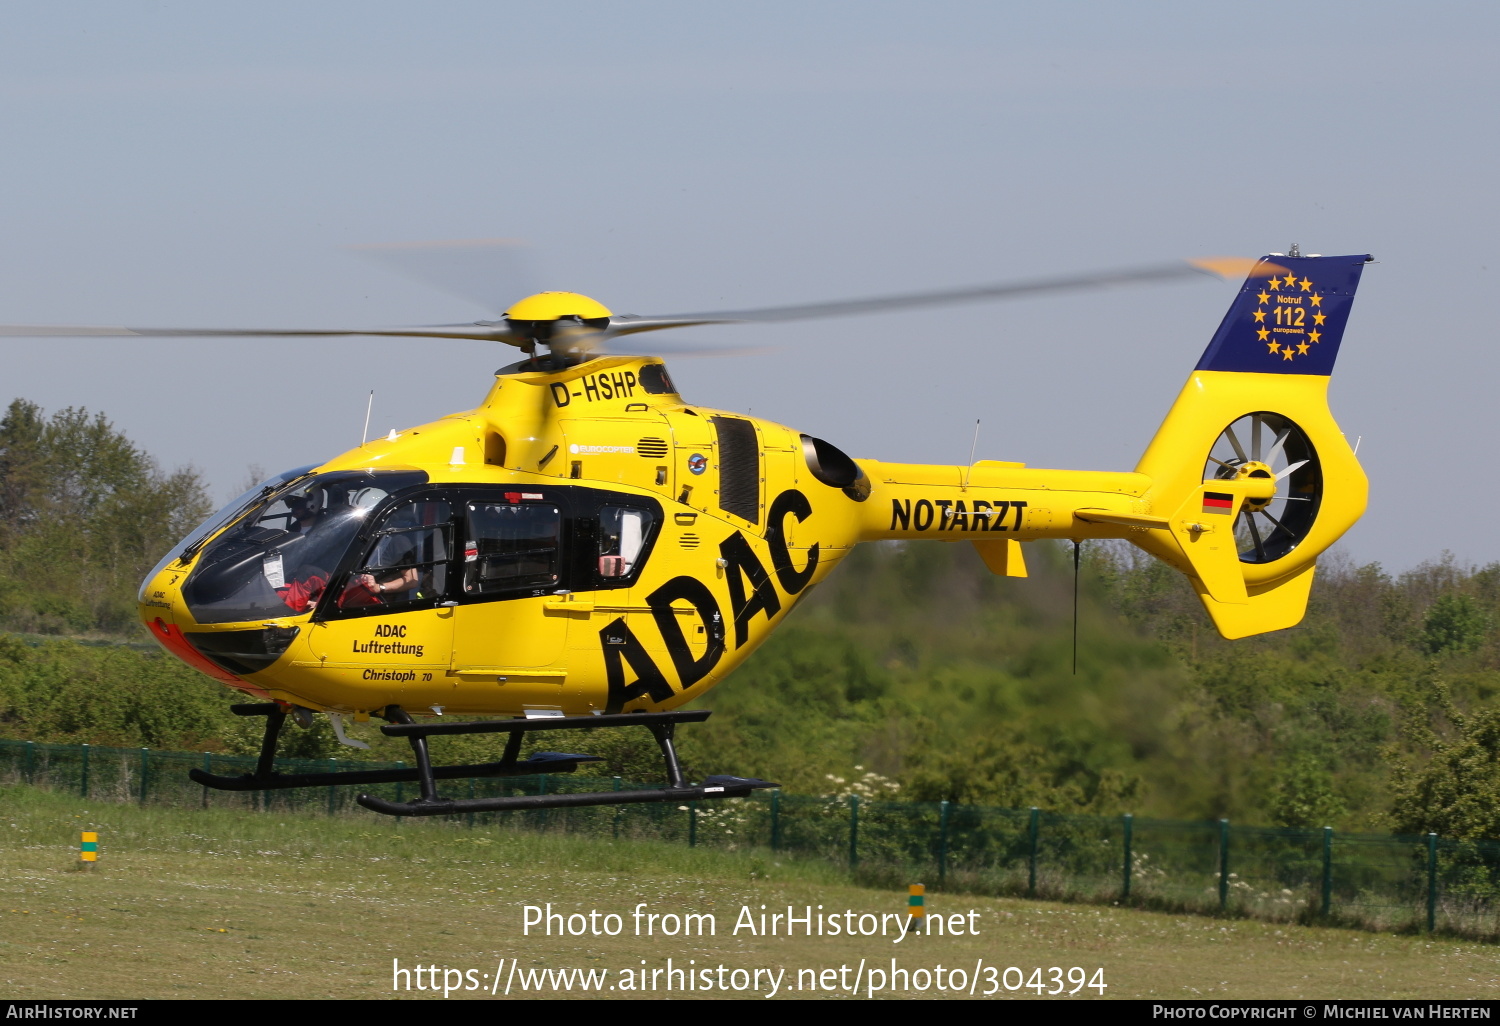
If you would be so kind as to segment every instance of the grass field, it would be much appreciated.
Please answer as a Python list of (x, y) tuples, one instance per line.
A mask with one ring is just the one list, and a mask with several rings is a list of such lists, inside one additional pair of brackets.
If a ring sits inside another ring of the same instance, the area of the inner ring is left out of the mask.
[[(1500, 949), (1475, 943), (970, 896), (928, 895), (928, 909), (975, 924), (979, 936), (811, 936), (762, 936), (733, 930), (742, 911), (824, 905), (824, 912), (902, 913), (906, 894), (852, 886), (838, 866), (776, 859), (766, 853), (715, 852), (650, 842), (601, 840), (365, 816), (340, 818), (108, 805), (20, 787), (0, 788), (0, 983), (6, 998), (392, 998), (394, 968), (423, 969), (398, 996), (442, 1001), (445, 980), (456, 997), (485, 998), (509, 983), (512, 996), (681, 997), (673, 986), (752, 986), (735, 996), (803, 997), (848, 997), (855, 978), (864, 997), (883, 971), (886, 996), (957, 996), (955, 967), (977, 994), (1035, 998), (1035, 983), (1065, 993), (1084, 981), (1074, 999), (1098, 997), (1096, 970), (1102, 969), (1106, 997), (1500, 998)], [(551, 902), (555, 912), (621, 916), (619, 936), (523, 935), (524, 908)], [(657, 915), (713, 914), (714, 936), (636, 936), (632, 912), (640, 902)], [(78, 832), (99, 830), (102, 858), (94, 872), (77, 871)], [(598, 990), (562, 990), (560, 977), (534, 977), (537, 970), (594, 970)], [(890, 982), (891, 958), (911, 975)], [(667, 976), (669, 966), (709, 976)], [(944, 968), (942, 991), (932, 973)]]

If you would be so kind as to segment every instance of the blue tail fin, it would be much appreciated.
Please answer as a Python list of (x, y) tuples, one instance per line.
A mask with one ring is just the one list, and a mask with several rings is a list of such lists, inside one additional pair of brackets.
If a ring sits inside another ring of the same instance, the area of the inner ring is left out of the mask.
[(1301, 257), (1272, 255), (1263, 258), (1250, 274), (1198, 364), (1196, 370), (1330, 376), (1364, 264), (1374, 259), (1367, 255)]

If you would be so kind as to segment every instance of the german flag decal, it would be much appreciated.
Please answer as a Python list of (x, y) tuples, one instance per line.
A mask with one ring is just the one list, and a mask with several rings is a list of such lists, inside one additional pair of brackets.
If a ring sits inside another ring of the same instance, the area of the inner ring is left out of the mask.
[(1205, 492), (1203, 500), (1203, 513), (1232, 514), (1235, 507), (1235, 497), (1231, 494), (1225, 493)]

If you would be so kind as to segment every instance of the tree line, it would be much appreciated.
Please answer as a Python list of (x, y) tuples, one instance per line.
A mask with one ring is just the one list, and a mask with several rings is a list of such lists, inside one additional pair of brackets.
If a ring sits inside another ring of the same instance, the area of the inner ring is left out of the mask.
[(16, 631), (50, 634), (122, 633), (134, 625), (136, 591), (147, 572), (170, 547), (210, 513), (211, 507), (201, 475), (190, 467), (166, 473), (102, 415), (71, 407), (46, 415), (37, 404), (16, 398), (0, 420), (0, 625)]

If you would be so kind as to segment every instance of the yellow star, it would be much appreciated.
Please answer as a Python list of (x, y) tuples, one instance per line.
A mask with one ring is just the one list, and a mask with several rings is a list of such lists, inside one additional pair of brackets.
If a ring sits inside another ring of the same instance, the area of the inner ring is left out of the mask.
[(1309, 332), (1308, 338), (1310, 342), (1315, 343), (1320, 340), (1321, 333), (1315, 329)]
[(1275, 291), (1279, 291), (1280, 287), (1280, 280), (1274, 277), (1268, 280), (1267, 286), (1269, 290)]
[(1267, 341), (1269, 337), (1269, 329), (1262, 328), (1257, 330), (1258, 341)]
[(1310, 344), (1303, 342), (1305, 343), (1299, 343), (1297, 347), (1300, 355), (1308, 355), (1310, 348)]
[(1263, 290), (1257, 297), (1260, 304), (1268, 304), (1270, 301), (1270, 296)]
[(1283, 279), (1283, 283), (1289, 288), (1295, 285), (1297, 280), (1294, 274), (1288, 273), (1286, 277)]
[(1289, 346), (1282, 349), (1283, 357), (1284, 360), (1292, 360), (1294, 356), (1294, 350)]
[(1306, 292), (1310, 291), (1313, 284), (1310, 280), (1304, 278), (1299, 284), (1301, 291)]
[(1310, 297), (1312, 306), (1316, 307), (1320, 306), (1322, 297), (1319, 295), (1315, 294)]
[(1279, 347), (1278, 342), (1272, 341), (1266, 344), (1268, 344), (1270, 354), (1278, 353)]
[(1318, 311), (1313, 314), (1315, 325), (1321, 325), (1326, 321), (1326, 316)]
[(1265, 311), (1261, 310), (1253, 311), (1253, 317), (1257, 323), (1264, 323), (1265, 319)]

